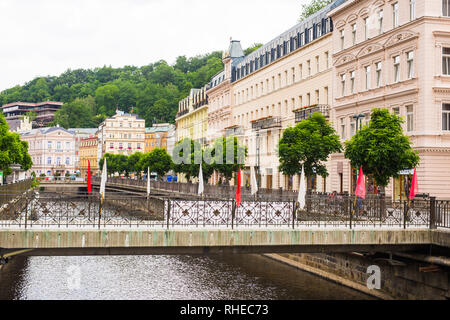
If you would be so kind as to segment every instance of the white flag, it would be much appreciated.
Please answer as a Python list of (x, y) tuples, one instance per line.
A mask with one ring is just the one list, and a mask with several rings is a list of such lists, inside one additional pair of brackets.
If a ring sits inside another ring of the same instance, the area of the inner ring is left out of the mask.
[(147, 196), (150, 195), (150, 170), (148, 166), (147, 182)]
[(103, 199), (105, 198), (105, 192), (107, 176), (107, 162), (105, 157), (104, 162), (104, 163), (102, 171), (101, 182), (100, 189), (100, 193)]
[(255, 171), (255, 167), (252, 166), (251, 169), (251, 194), (254, 195), (258, 192), (258, 187), (256, 177)]
[(299, 189), (298, 194), (298, 198), (299, 208), (302, 209), (305, 207), (306, 197), (306, 184), (305, 177), (304, 166), (302, 166), (302, 173), (301, 173)]
[(199, 176), (199, 182), (198, 193), (199, 195), (203, 194), (204, 190), (203, 180), (202, 165), (200, 165)]

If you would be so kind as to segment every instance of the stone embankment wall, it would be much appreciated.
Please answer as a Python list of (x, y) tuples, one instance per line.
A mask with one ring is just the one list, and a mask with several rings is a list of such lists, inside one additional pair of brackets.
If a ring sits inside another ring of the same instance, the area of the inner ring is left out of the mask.
[[(401, 258), (394, 255), (392, 262), (387, 256), (375, 255), (368, 256), (357, 253), (349, 254), (335, 253), (337, 254), (271, 254), (266, 256), (281, 262), (341, 284), (382, 299), (450, 299), (450, 286), (449, 282), (450, 268), (440, 265), (430, 265), (430, 263)], [(377, 265), (381, 271), (381, 286), (380, 290), (368, 288), (367, 281), (370, 275), (367, 271), (369, 266)]]

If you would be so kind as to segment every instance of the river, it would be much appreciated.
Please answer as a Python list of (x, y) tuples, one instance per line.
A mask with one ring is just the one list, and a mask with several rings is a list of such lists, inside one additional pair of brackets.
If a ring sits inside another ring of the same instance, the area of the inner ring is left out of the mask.
[(350, 299), (370, 299), (366, 295), (274, 261), (259, 255), (229, 255), (216, 256), (101, 256), (79, 257), (17, 257), (0, 271), (0, 300), (34, 300), (47, 299), (66, 300), (70, 299), (81, 300), (115, 300), (119, 299), (150, 300), (255, 300)]

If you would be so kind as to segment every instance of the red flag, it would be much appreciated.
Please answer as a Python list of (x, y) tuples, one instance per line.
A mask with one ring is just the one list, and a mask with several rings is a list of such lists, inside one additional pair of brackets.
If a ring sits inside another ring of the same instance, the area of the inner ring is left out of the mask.
[(237, 207), (239, 207), (241, 203), (241, 170), (239, 165), (239, 168), (237, 180), (236, 198), (236, 203)]
[(410, 190), (409, 196), (409, 200), (413, 200), (417, 194), (418, 192), (418, 182), (416, 172), (416, 168), (415, 168)]
[(88, 159), (88, 168), (87, 185), (87, 189), (88, 193), (92, 193), (91, 182), (91, 175), (90, 162)]
[(366, 190), (364, 176), (363, 172), (362, 165), (361, 166), (356, 187), (355, 194), (355, 195), (364, 199), (365, 199), (366, 194)]

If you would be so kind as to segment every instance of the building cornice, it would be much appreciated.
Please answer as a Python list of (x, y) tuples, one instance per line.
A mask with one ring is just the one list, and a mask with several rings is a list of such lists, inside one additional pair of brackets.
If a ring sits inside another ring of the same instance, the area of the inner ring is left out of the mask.
[[(361, 105), (365, 105), (367, 104), (390, 99), (400, 97), (407, 95), (411, 95), (416, 94), (419, 92), (419, 88), (413, 88), (415, 89), (402, 90), (404, 91), (388, 94), (384, 94), (373, 98), (354, 101), (344, 104), (334, 106), (333, 109), (337, 110), (344, 109), (349, 107), (353, 107)], [(343, 98), (336, 98), (337, 102), (339, 99), (343, 100), (347, 97), (343, 97)]]

